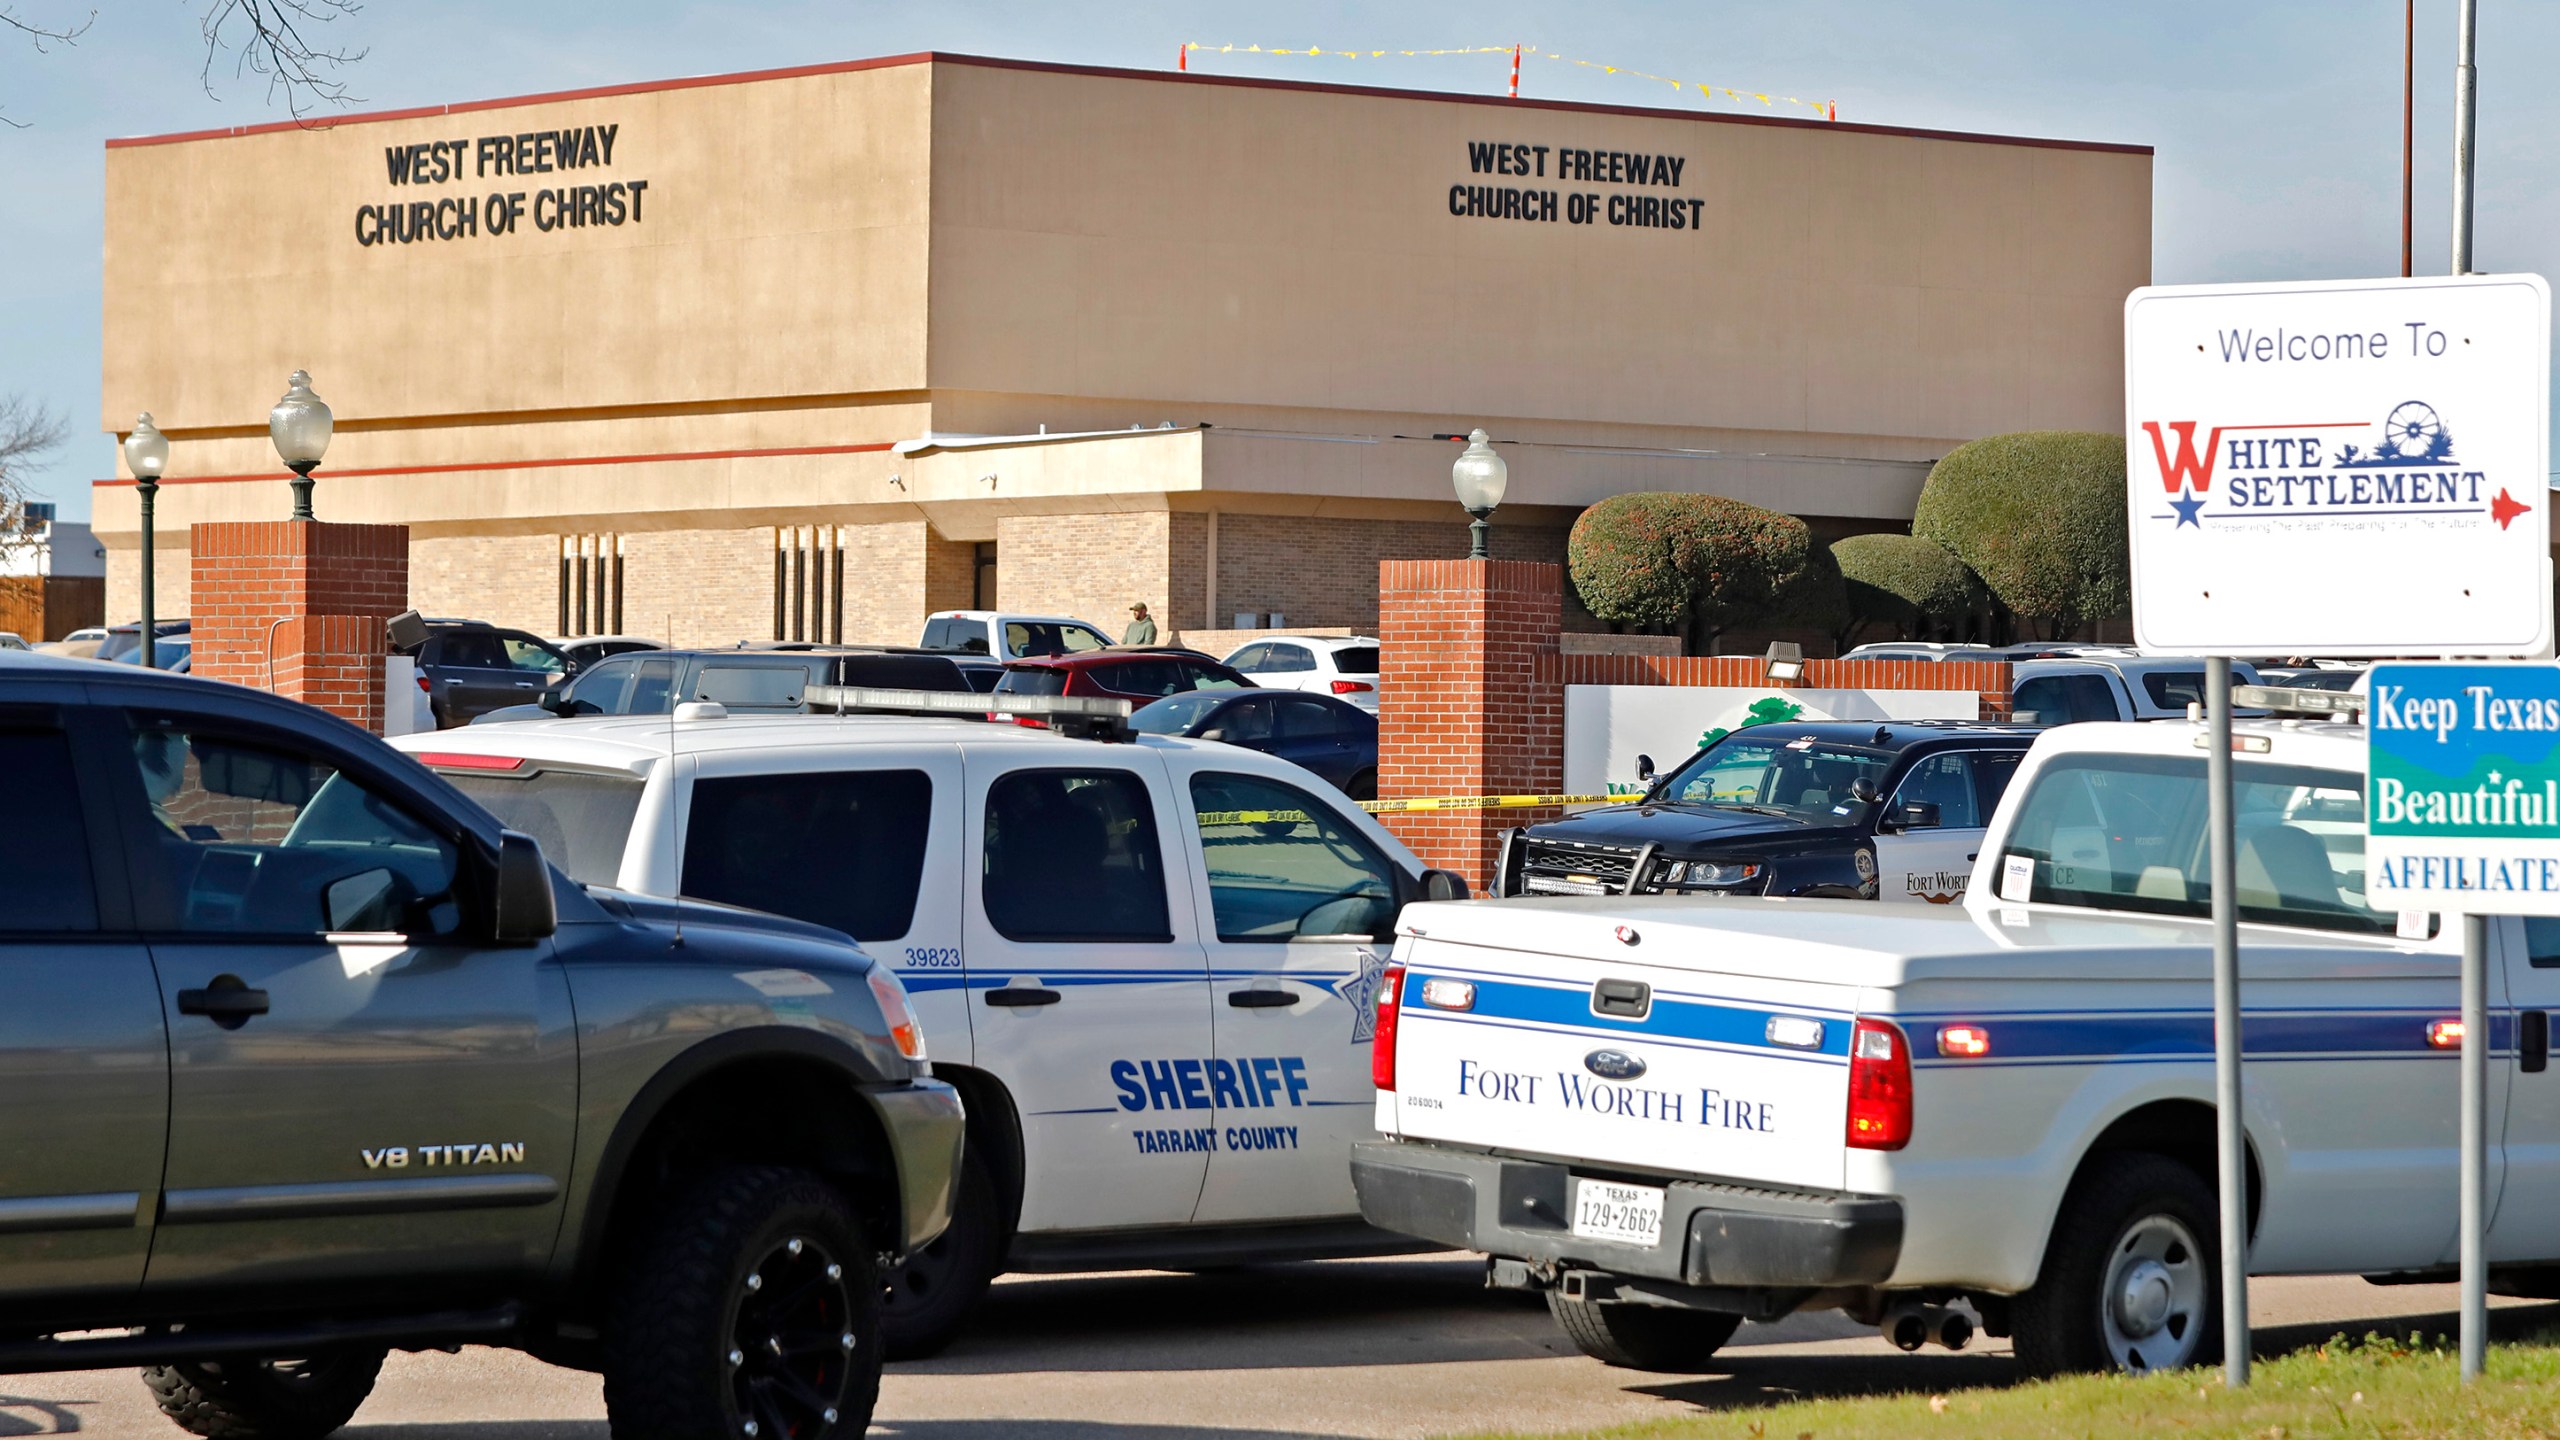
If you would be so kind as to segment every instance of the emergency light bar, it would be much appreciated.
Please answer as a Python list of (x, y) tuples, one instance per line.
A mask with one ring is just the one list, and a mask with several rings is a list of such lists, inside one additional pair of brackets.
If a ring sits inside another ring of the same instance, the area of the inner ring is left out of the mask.
[(2346, 716), (2361, 715), (2367, 708), (2368, 696), (2351, 692), (2255, 685), (2234, 685), (2231, 690), (2234, 708), (2257, 708), (2279, 713), (2320, 714)]
[(1124, 741), (1129, 738), (1128, 720), (1135, 707), (1132, 701), (1089, 697), (1051, 696), (814, 685), (807, 687), (804, 695), (812, 713), (861, 714), (944, 715), (982, 720), (997, 717), (1029, 716), (1044, 719), (1063, 732), (1085, 738)]

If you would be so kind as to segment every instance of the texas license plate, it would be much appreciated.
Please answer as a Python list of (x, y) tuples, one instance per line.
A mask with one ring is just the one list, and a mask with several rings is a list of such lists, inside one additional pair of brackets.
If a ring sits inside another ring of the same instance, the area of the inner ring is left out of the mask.
[(1596, 1239), (1652, 1247), (1660, 1241), (1665, 1199), (1664, 1189), (1584, 1179), (1576, 1180), (1571, 1232), (1578, 1238)]

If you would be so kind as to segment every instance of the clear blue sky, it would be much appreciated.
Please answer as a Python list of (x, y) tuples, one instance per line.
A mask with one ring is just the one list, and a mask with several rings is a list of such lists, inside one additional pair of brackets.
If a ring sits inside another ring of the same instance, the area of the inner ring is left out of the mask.
[[(2156, 147), (2154, 278), (2162, 283), (2396, 274), (2401, 0), (1597, 0), (1546, 6), (1519, 0), (1225, 3), (903, 0), (694, 3), (690, 0), (366, 0), (362, 12), (325, 28), (335, 41), (371, 52), (347, 77), (364, 110), (933, 49), (1092, 64), (1168, 68), (1181, 41), (1388, 49), (1517, 43), (1736, 88), (1836, 99), (1847, 120), (2146, 144)], [(88, 481), (114, 473), (99, 418), (103, 147), (106, 138), (284, 118), (256, 80), (217, 62), (212, 95), (201, 82), (200, 0), (12, 0), (23, 19), (95, 24), (75, 45), (43, 52), (0, 32), (0, 113), (28, 129), (0, 128), (0, 393), (29, 393), (71, 416), (76, 436), (41, 480), (72, 517), (88, 513)], [(2475, 269), (2560, 270), (2560, 86), (2560, 7), (2535, 0), (2481, 0), (2480, 172)], [(2447, 268), (2453, 0), (2420, 0), (2416, 268)], [(1500, 86), (1507, 63), (1492, 57), (1347, 61), (1196, 56), (1203, 70), (1485, 93)], [(1611, 103), (1666, 104), (1663, 86), (1531, 60), (1523, 94)]]

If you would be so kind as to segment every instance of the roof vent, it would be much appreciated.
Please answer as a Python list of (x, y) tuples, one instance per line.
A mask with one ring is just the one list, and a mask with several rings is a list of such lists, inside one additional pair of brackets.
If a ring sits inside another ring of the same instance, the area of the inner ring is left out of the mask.
[(725, 719), (728, 714), (726, 707), (719, 702), (703, 700), (680, 703), (674, 710), (673, 719), (677, 722), (707, 721)]

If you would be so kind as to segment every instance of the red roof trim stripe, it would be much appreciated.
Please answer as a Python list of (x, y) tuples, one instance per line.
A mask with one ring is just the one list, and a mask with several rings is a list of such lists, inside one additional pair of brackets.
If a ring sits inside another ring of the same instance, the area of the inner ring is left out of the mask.
[[(523, 459), (367, 468), (322, 468), (316, 472), (322, 478), (350, 478), (396, 475), (419, 475), (603, 465), (887, 452), (893, 442), (873, 442), (861, 444)], [(272, 473), (163, 477), (161, 484), (264, 482), (282, 478), (282, 470)], [(118, 477), (92, 481), (93, 487), (128, 487), (137, 484), (133, 479)]]
[(1768, 126), (1959, 142), (2141, 155), (2155, 153), (2146, 145), (2009, 136), (1773, 116), (1739, 115), (1539, 99), (1528, 99), (1258, 78), (1075, 65), (927, 51), (887, 57), (533, 94), (336, 117), (320, 123), (290, 121), (106, 140), (111, 149), (429, 117), (605, 97), (838, 74), (929, 63), (1159, 82), (1445, 102), (1567, 113), (1693, 120), (1700, 123)]

